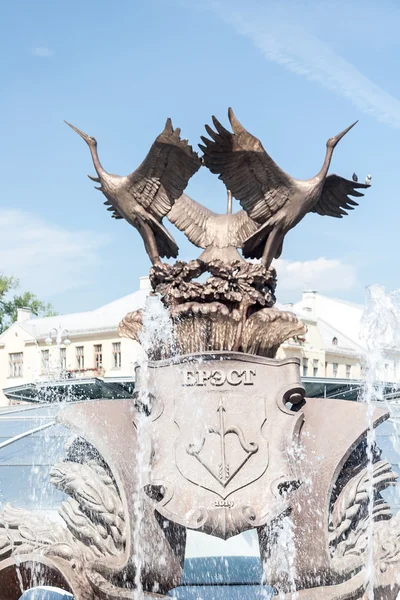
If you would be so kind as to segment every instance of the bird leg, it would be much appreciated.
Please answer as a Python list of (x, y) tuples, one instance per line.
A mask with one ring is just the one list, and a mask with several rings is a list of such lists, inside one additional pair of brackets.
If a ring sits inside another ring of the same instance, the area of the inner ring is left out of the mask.
[(161, 262), (153, 230), (151, 228), (147, 223), (140, 219), (138, 219), (137, 228), (142, 237), (145, 247), (147, 253), (153, 265), (161, 263)]
[(261, 261), (265, 268), (268, 269), (270, 266), (272, 261), (275, 257), (280, 247), (283, 242), (283, 236), (279, 229), (273, 229), (269, 235), (266, 241)]

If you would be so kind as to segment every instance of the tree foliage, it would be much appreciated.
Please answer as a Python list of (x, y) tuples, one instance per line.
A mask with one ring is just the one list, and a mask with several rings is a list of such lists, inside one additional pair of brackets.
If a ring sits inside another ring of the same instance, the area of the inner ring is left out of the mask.
[(52, 316), (56, 314), (52, 308), (51, 304), (40, 301), (34, 293), (26, 292), (19, 294), (11, 293), (19, 288), (19, 280), (12, 276), (5, 276), (0, 274), (0, 334), (17, 320), (17, 312), (18, 308), (29, 308), (34, 315), (39, 316)]

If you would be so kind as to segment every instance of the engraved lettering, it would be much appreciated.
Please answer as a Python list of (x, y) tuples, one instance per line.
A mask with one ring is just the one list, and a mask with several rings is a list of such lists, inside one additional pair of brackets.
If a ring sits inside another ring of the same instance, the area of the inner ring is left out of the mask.
[(234, 506), (234, 501), (218, 500), (219, 501), (215, 501), (215, 507), (222, 508), (228, 508), (232, 509)]
[(224, 375), (221, 371), (217, 370), (215, 372), (214, 370), (210, 379), (210, 383), (215, 386), (221, 386), (225, 383), (225, 379)]
[(200, 386), (204, 386), (206, 382), (210, 379), (210, 372), (205, 370), (204, 370), (196, 372), (198, 376), (197, 385)]
[(184, 371), (183, 373), (184, 377), (184, 381), (183, 385), (186, 386), (196, 386), (197, 384), (197, 378), (196, 374), (192, 371)]
[(256, 376), (256, 371), (253, 369), (247, 369), (241, 370), (233, 369), (226, 372), (222, 370), (217, 369), (215, 370), (189, 370), (183, 371), (183, 386), (198, 386), (205, 387), (209, 385), (216, 387), (220, 387), (226, 384), (235, 387), (242, 385), (248, 386), (250, 385), (254, 385), (254, 379)]
[(251, 378), (256, 376), (256, 371), (254, 370), (249, 369), (244, 371), (244, 385), (252, 385), (255, 383), (251, 380), (253, 379)]
[(227, 372), (227, 377), (226, 379), (228, 384), (235, 386), (239, 385), (242, 383), (242, 379), (244, 372), (240, 372), (236, 370), (231, 370)]

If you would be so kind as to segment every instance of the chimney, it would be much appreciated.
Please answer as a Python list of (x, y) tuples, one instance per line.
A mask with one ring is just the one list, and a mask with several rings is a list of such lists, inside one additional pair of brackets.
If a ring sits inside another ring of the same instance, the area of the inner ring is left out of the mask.
[(26, 322), (26, 321), (31, 319), (32, 316), (30, 308), (23, 307), (21, 308), (17, 308), (17, 322), (20, 323)]
[(302, 295), (302, 307), (304, 312), (309, 314), (311, 318), (316, 318), (316, 302), (317, 292), (306, 289)]
[(149, 290), (151, 289), (150, 280), (148, 276), (144, 276), (139, 278), (140, 285), (139, 288), (141, 290)]

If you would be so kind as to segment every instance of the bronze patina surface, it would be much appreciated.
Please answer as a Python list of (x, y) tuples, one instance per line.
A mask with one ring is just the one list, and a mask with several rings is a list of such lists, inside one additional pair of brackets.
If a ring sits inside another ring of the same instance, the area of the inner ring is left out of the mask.
[[(127, 178), (106, 174), (98, 159), (96, 140), (74, 128), (89, 145), (101, 189), (115, 218), (124, 218), (140, 231), (153, 266), (150, 272), (152, 294), (158, 296), (167, 312), (171, 333), (168, 337), (146, 331), (148, 314), (140, 310), (127, 315), (120, 325), (120, 334), (146, 343), (147, 359), (136, 371), (136, 388), (131, 400), (81, 402), (65, 407), (57, 419), (75, 434), (64, 461), (51, 468), (51, 482), (69, 498), (58, 508), (63, 525), (35, 513), (7, 506), (0, 518), (0, 600), (18, 600), (20, 589), (41, 584), (57, 585), (73, 593), (76, 600), (136, 600), (140, 597), (161, 597), (181, 582), (187, 528), (225, 539), (252, 528), (258, 533), (266, 583), (274, 586), (282, 598), (292, 600), (294, 588), (299, 600), (364, 600), (373, 594), (381, 600), (395, 600), (400, 589), (400, 515), (393, 516), (381, 493), (398, 479), (377, 448), (367, 448), (368, 410), (364, 404), (341, 400), (305, 399), (297, 359), (276, 360), (275, 355), (282, 342), (307, 331), (296, 315), (275, 308), (276, 273), (269, 263), (281, 253), (284, 235), (310, 211), (340, 217), (356, 203), (347, 196), (359, 196), (364, 185), (327, 173), (334, 147), (350, 128), (328, 141), (324, 166), (317, 177), (304, 183), (292, 179), (277, 167), (256, 138), (247, 132), (230, 110), (232, 134), (214, 118), (215, 131), (208, 127), (203, 158), (199, 158), (169, 120), (141, 166)], [(186, 184), (202, 163), (226, 183), (228, 190), (227, 214), (215, 214), (183, 194)], [(190, 262), (161, 263), (160, 257), (176, 257), (178, 248), (161, 221), (166, 216), (204, 253)], [(370, 418), (374, 428), (389, 416), (386, 411), (376, 408)], [(240, 201), (244, 209), (232, 215), (232, 195)], [(261, 263), (246, 262), (240, 252), (247, 256), (262, 257)], [(284, 564), (291, 555), (290, 572)], [(289, 527), (291, 550), (286, 543)]]

